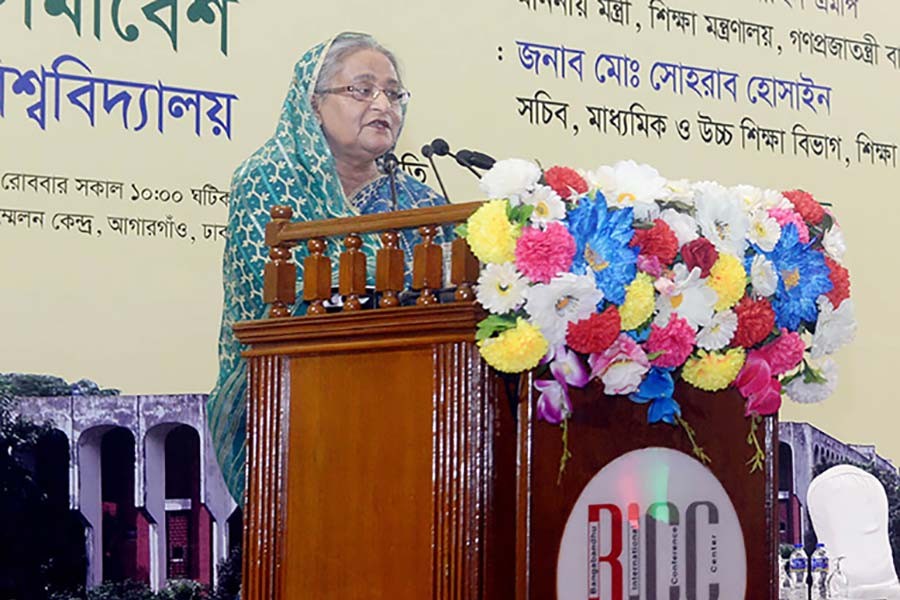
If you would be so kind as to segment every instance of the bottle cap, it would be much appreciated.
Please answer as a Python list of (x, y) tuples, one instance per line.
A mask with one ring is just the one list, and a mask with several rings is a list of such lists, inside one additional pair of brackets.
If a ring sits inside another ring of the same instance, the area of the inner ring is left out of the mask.
[(795, 545), (794, 543), (794, 548), (797, 549), (802, 548), (802, 544), (798, 543), (796, 543)]
[(824, 543), (817, 543), (817, 548), (824, 548)]

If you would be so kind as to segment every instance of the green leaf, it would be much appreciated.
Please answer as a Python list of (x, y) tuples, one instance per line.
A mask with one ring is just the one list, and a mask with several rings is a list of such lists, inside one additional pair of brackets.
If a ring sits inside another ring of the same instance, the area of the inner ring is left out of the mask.
[(513, 223), (525, 226), (533, 213), (534, 207), (529, 205), (522, 205), (515, 207), (509, 205), (507, 211), (508, 218)]
[(821, 371), (818, 370), (812, 367), (807, 364), (804, 370), (803, 375), (804, 379), (804, 383), (810, 384), (814, 383), (819, 384), (823, 384), (827, 383), (827, 379), (822, 375)]
[(482, 341), (507, 330), (515, 328), (516, 324), (516, 320), (514, 316), (508, 315), (490, 315), (477, 324), (476, 341)]
[(661, 356), (665, 354), (665, 352), (663, 351), (656, 351), (658, 352), (653, 352), (646, 355), (648, 360), (648, 361), (652, 361)]
[(455, 227), (454, 232), (458, 238), (468, 238), (468, 232), (467, 223), (461, 223)]
[(669, 201), (661, 202), (660, 205), (662, 209), (672, 208), (678, 212), (683, 213), (689, 214), (693, 216), (696, 212), (695, 207), (683, 202), (675, 200), (676, 201)]

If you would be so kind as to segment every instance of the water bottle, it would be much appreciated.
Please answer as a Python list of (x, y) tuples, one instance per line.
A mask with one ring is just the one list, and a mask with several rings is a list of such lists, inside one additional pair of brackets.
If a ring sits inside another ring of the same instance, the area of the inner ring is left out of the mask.
[(788, 560), (779, 556), (778, 562), (779, 582), (778, 600), (793, 600), (792, 595), (792, 590), (791, 581), (788, 575), (787, 570)]
[(808, 600), (807, 574), (808, 564), (808, 558), (801, 544), (794, 544), (794, 550), (790, 556), (788, 566), (788, 571), (791, 587), (791, 600)]
[(844, 557), (842, 556), (836, 558), (834, 567), (827, 578), (827, 587), (829, 595), (829, 600), (849, 600), (849, 582), (841, 567), (841, 563)]
[(827, 580), (829, 571), (829, 557), (823, 543), (818, 543), (816, 548), (811, 556), (810, 563), (811, 583), (810, 587), (811, 591), (811, 600), (828, 600)]

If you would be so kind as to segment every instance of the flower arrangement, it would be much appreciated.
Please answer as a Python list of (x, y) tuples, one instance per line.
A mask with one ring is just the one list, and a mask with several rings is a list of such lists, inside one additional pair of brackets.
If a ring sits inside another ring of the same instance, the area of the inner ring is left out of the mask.
[(627, 160), (589, 172), (558, 166), (545, 170), (528, 160), (502, 160), (483, 176), (480, 185), (489, 198), (459, 229), (482, 264), (475, 296), (490, 315), (479, 324), (477, 338), (482, 357), (499, 372), (519, 373), (544, 364), (551, 377), (537, 380), (539, 417), (564, 427), (572, 411), (568, 390), (598, 379), (607, 395), (622, 395), (648, 407), (648, 421), (682, 425), (693, 441), (693, 432), (681, 418), (681, 408), (673, 396), (676, 379), (710, 392), (733, 387), (746, 399), (745, 413), (753, 418), (778, 412), (783, 396), (803, 403), (823, 401), (835, 388), (837, 372), (830, 355), (853, 338), (855, 327), (848, 272), (841, 263), (845, 249), (840, 227), (831, 212), (806, 192), (764, 190), (749, 186), (725, 187), (715, 182), (668, 181), (653, 168)]

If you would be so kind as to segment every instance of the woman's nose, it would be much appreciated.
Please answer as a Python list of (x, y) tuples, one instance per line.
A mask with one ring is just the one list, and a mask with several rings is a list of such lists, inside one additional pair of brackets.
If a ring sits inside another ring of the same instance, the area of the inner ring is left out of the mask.
[(383, 90), (378, 90), (376, 95), (374, 99), (372, 100), (371, 105), (383, 111), (388, 111), (391, 107), (391, 103), (387, 97)]

